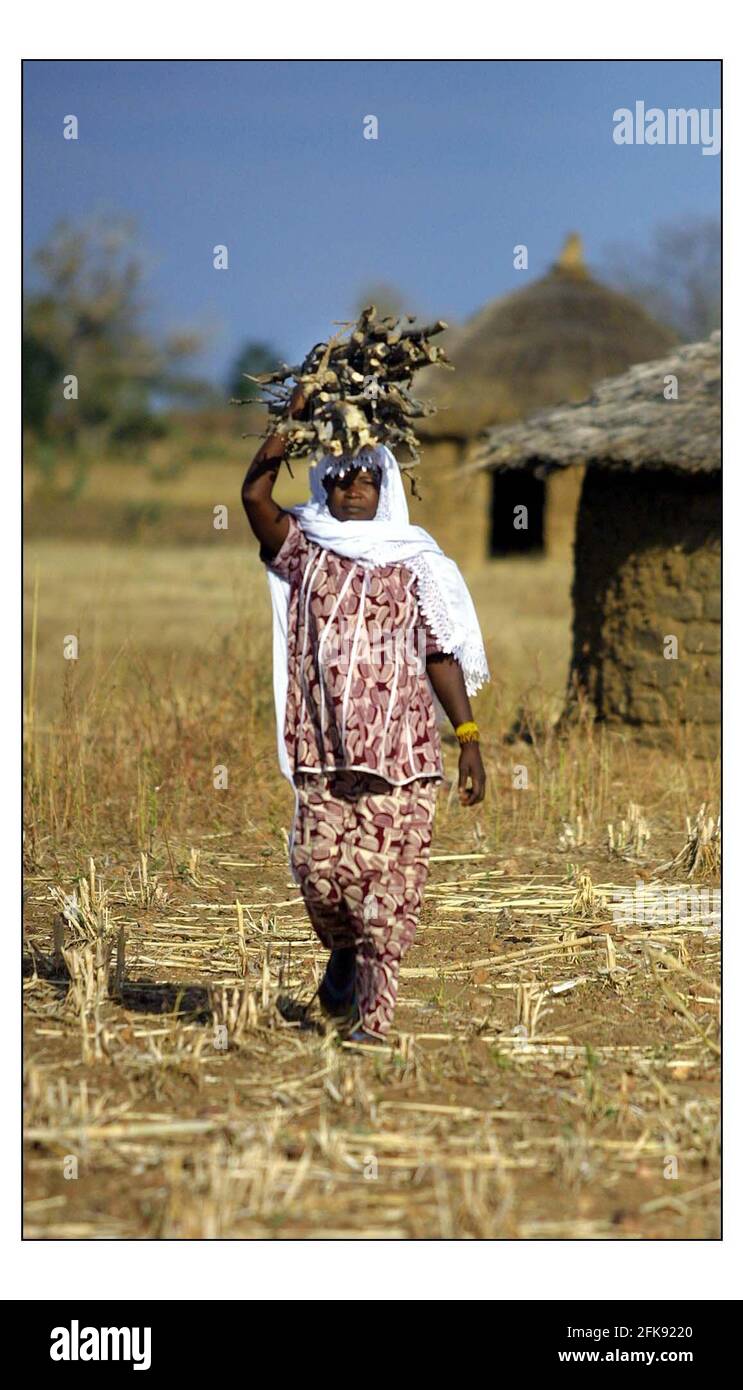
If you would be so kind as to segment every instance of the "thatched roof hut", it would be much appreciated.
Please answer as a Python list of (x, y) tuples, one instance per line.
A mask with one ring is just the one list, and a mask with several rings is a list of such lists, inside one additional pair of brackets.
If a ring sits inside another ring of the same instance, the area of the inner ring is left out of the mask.
[(490, 425), (520, 420), (543, 406), (586, 399), (597, 380), (623, 372), (629, 365), (661, 356), (678, 342), (676, 333), (654, 321), (639, 303), (596, 280), (585, 265), (580, 237), (574, 233), (568, 237), (559, 258), (544, 276), (483, 308), (466, 324), (440, 339), (456, 371), (449, 373), (429, 369), (416, 380), (416, 391), (434, 402), (438, 413), (422, 424), (422, 434), (472, 439)]
[(470, 466), (526, 479), (570, 469), (585, 469), (576, 529), (571, 694), (583, 693), (600, 719), (669, 735), (678, 724), (704, 725), (715, 734), (719, 725), (720, 653), (720, 333), (598, 385), (587, 403), (541, 412), (522, 425), (493, 430), (473, 450)]
[[(529, 467), (541, 475), (554, 469), (588, 464), (631, 471), (642, 468), (671, 468), (677, 471), (714, 473), (720, 470), (720, 332), (715, 332), (707, 341), (681, 347), (663, 359), (636, 365), (623, 375), (599, 382), (588, 400), (577, 409), (574, 404), (533, 414), (524, 424), (492, 430), (474, 447), (471, 463), (497, 469)], [(662, 388), (665, 377), (675, 377), (678, 383), (678, 399), (666, 400)]]
[[(519, 421), (545, 406), (585, 400), (598, 379), (622, 372), (633, 364), (659, 357), (678, 342), (675, 334), (652, 319), (638, 303), (595, 280), (584, 262), (580, 237), (569, 235), (558, 260), (545, 275), (482, 308), (468, 323), (441, 336), (454, 372), (428, 369), (416, 381), (416, 394), (435, 403), (438, 413), (419, 424), (425, 454), (420, 472), (422, 490), (430, 505), (416, 518), (439, 534), (451, 510), (453, 479), (472, 441), (488, 426)], [(471, 560), (475, 550), (483, 557), (521, 550), (568, 554), (572, 539), (579, 477), (558, 478), (554, 490), (534, 482), (531, 533), (499, 534), (497, 520), (502, 511), (497, 485), (481, 495), (475, 487), (465, 519), (459, 498), (456, 513), (466, 524), (468, 554), (456, 557)], [(456, 554), (456, 533), (444, 535), (443, 543)]]

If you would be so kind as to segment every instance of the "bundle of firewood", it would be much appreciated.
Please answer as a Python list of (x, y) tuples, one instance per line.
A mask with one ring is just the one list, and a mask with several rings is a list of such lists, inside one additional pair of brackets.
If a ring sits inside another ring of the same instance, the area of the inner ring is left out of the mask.
[[(414, 316), (378, 318), (373, 304), (363, 310), (356, 323), (343, 325), (340, 333), (313, 347), (300, 365), (282, 365), (277, 371), (250, 378), (260, 386), (269, 411), (266, 434), (276, 433), (286, 437), (286, 457), (308, 456), (313, 463), (325, 455), (353, 455), (364, 447), (383, 443), (393, 450), (405, 446), (415, 462), (420, 457), (413, 421), (434, 413), (435, 408), (415, 399), (409, 390), (415, 371), (432, 364), (449, 366), (443, 349), (429, 341), (448, 326), (441, 321), (416, 329)], [(294, 384), (301, 385), (307, 403), (299, 418), (288, 413)]]

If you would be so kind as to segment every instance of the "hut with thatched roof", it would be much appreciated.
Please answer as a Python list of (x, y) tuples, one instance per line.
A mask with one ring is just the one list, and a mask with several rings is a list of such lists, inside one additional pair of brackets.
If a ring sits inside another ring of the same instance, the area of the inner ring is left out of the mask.
[[(570, 555), (581, 476), (566, 469), (547, 484), (530, 476), (484, 474), (470, 481), (466, 498), (456, 484), (457, 470), (477, 436), (487, 427), (522, 420), (543, 407), (587, 399), (596, 382), (640, 362), (659, 357), (678, 342), (675, 334), (654, 321), (638, 303), (598, 282), (586, 268), (579, 236), (570, 235), (557, 262), (542, 278), (488, 305), (460, 329), (452, 328), (440, 338), (455, 369), (452, 373), (429, 368), (417, 377), (415, 394), (436, 404), (437, 414), (418, 423), (424, 451), (419, 480), (424, 501), (412, 504), (412, 519), (432, 530), (449, 554), (462, 563), (515, 553)], [(514, 527), (510, 519), (515, 500), (527, 506), (528, 526)]]
[(491, 431), (473, 453), (472, 467), (501, 475), (526, 473), (538, 477), (574, 470), (585, 470), (576, 528), (573, 588), (573, 643), (568, 706), (582, 694), (600, 720), (632, 728), (665, 742), (680, 724), (708, 731), (716, 742), (720, 720), (720, 559), (721, 549), (720, 332), (706, 341), (683, 347), (663, 359), (637, 366), (622, 376), (600, 383), (588, 403), (541, 412), (522, 425)]

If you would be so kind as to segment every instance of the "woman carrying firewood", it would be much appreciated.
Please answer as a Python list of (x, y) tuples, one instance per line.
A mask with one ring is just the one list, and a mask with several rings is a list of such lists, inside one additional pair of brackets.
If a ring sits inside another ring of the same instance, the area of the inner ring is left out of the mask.
[[(393, 453), (381, 443), (348, 454), (324, 456), (312, 467), (309, 503), (286, 512), (271, 497), (286, 448), (286, 434), (272, 433), (259, 450), (243, 482), (242, 499), (269, 575), (274, 612), (274, 681), (280, 766), (295, 788), (296, 808), (290, 843), (290, 862), (313, 926), (330, 955), (318, 994), (320, 1005), (353, 1043), (382, 1042), (391, 1025), (396, 1002), (400, 963), (415, 934), (427, 875), (436, 793), (443, 771), (434, 695), (452, 723), (459, 742), (459, 795), (462, 805), (474, 806), (484, 798), (485, 774), (469, 698), (489, 677), (476, 611), (461, 574), (428, 533), (410, 522), (401, 472)], [(306, 415), (307, 400), (300, 384), (290, 398), (288, 419)]]

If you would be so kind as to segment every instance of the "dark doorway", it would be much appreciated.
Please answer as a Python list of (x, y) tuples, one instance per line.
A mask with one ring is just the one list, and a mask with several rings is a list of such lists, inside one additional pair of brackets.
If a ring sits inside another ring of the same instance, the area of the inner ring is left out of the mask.
[(489, 553), (492, 557), (511, 555), (544, 553), (545, 482), (523, 469), (491, 474), (490, 537)]

